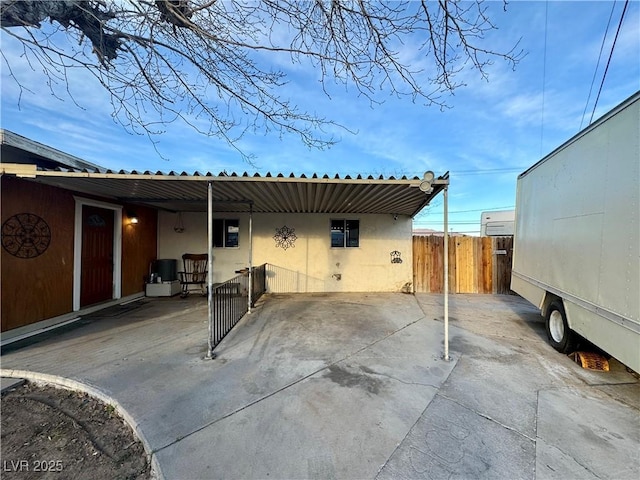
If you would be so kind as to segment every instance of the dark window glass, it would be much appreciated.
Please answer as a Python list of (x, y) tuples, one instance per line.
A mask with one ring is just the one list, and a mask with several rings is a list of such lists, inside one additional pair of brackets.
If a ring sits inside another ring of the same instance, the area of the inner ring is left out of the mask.
[(226, 233), (226, 238), (225, 247), (238, 247), (239, 241), (239, 220), (235, 219), (233, 220), (229, 219), (225, 221)]
[(331, 247), (344, 247), (344, 220), (331, 220)]
[(239, 219), (213, 219), (213, 247), (219, 248), (226, 247), (239, 247)]
[(359, 220), (346, 220), (346, 247), (359, 247)]
[(359, 220), (331, 220), (331, 247), (359, 247)]
[(88, 217), (86, 222), (87, 226), (92, 227), (106, 227), (106, 221), (100, 215), (96, 214), (93, 214)]
[(224, 244), (224, 221), (221, 219), (213, 219), (213, 247), (223, 248)]

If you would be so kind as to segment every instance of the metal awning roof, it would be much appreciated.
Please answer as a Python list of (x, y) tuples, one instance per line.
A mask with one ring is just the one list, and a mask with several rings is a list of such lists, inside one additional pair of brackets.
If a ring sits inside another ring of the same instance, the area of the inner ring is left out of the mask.
[[(0, 128), (0, 144), (5, 163), (0, 163), (0, 174), (17, 176), (28, 180), (114, 201), (141, 205), (174, 212), (207, 211), (207, 198), (208, 184), (212, 183), (214, 210), (218, 212), (243, 212), (250, 211), (268, 213), (352, 213), (393, 214), (414, 216), (423, 208), (443, 189), (445, 185), (433, 185), (433, 190), (427, 194), (419, 189), (421, 178), (411, 178), (344, 176), (312, 175), (311, 177), (279, 174), (253, 175), (221, 172), (217, 176), (211, 173), (141, 172), (112, 171), (57, 150), (6, 130)], [(439, 179), (449, 178), (447, 173)]]
[[(420, 178), (368, 177), (310, 176), (258, 175), (221, 173), (217, 175), (196, 173), (128, 172), (123, 171), (62, 169), (49, 170), (30, 165), (2, 164), (2, 173), (21, 177), (28, 180), (85, 194), (90, 194), (117, 201), (141, 205), (174, 212), (207, 211), (207, 185), (212, 181), (214, 210), (218, 212), (246, 212), (251, 207), (254, 212), (275, 213), (392, 214), (414, 216), (423, 208), (443, 189), (444, 185), (434, 185), (433, 191), (427, 194), (419, 189)], [(439, 179), (448, 178), (447, 173)]]

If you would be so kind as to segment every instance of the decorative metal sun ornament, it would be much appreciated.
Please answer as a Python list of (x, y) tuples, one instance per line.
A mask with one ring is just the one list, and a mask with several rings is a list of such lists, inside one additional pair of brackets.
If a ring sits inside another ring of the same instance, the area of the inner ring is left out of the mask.
[(295, 228), (290, 228), (285, 225), (280, 228), (276, 228), (276, 233), (273, 237), (276, 243), (276, 248), (280, 247), (285, 250), (291, 247), (291, 248), (295, 247), (295, 242), (297, 238), (295, 234)]
[(7, 252), (16, 257), (25, 259), (37, 257), (46, 251), (50, 244), (51, 238), (51, 232), (47, 223), (40, 217), (34, 214), (26, 213), (19, 213), (7, 219), (2, 226), (2, 245)]
[(394, 251), (390, 252), (391, 259), (391, 263), (393, 264), (398, 263), (402, 263), (401, 252), (397, 251)]

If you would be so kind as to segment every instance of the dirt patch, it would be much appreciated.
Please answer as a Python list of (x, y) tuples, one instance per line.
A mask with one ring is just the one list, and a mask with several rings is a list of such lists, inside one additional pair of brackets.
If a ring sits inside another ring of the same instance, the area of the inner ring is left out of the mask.
[(151, 478), (149, 465), (143, 446), (132, 430), (116, 412), (113, 406), (107, 405), (84, 393), (55, 388), (51, 386), (27, 383), (2, 394), (1, 403), (1, 471), (3, 479), (47, 479), (90, 478), (94, 480), (130, 479), (141, 480)]

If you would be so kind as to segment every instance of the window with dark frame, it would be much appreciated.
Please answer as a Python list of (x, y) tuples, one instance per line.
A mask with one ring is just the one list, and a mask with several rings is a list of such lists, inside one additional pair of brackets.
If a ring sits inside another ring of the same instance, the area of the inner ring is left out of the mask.
[(359, 247), (359, 220), (333, 219), (331, 222), (331, 247)]
[(213, 219), (213, 247), (218, 248), (230, 248), (239, 246), (239, 219)]

